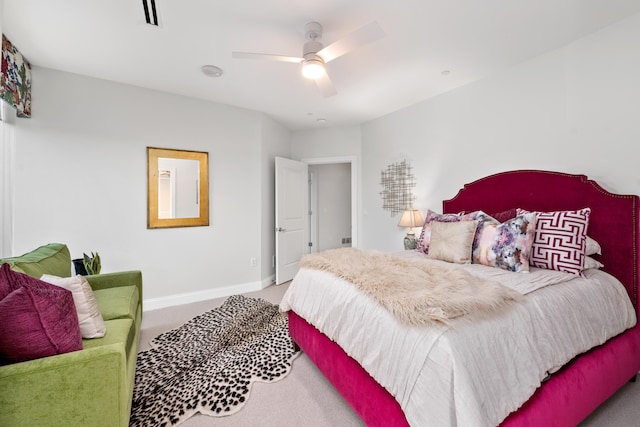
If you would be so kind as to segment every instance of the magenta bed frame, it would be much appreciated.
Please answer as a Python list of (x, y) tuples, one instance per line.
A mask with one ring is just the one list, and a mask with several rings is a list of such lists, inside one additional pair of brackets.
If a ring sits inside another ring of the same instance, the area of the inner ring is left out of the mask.
[[(577, 209), (587, 207), (592, 209), (588, 234), (601, 244), (603, 252), (599, 259), (604, 265), (604, 270), (618, 278), (624, 285), (638, 315), (638, 270), (640, 235), (640, 226), (638, 218), (638, 196), (613, 194), (585, 176), (546, 171), (520, 170), (500, 173), (480, 179), (464, 186), (453, 199), (443, 201), (443, 213), (480, 210), (491, 214), (519, 207), (530, 210), (548, 211)], [(577, 357), (550, 377), (518, 411), (511, 413), (501, 425), (506, 426), (575, 426), (640, 371), (640, 327), (636, 326)], [(336, 344), (295, 313), (289, 311), (289, 327), (292, 338), (340, 393), (367, 425), (384, 427), (407, 426), (407, 421), (397, 401)]]

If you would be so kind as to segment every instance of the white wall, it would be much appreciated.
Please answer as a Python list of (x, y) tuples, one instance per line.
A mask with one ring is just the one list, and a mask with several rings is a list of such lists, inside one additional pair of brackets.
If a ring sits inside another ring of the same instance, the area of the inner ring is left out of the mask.
[(3, 24), (4, 10), (3, 12), (4, 4), (4, 0), (0, 0), (0, 34), (2, 34)]
[[(288, 133), (256, 112), (47, 69), (33, 67), (33, 118), (19, 120), (16, 126), (15, 199), (14, 249), (16, 254), (23, 253), (43, 244), (56, 241), (68, 244), (73, 257), (80, 257), (82, 252), (99, 251), (105, 272), (132, 269), (143, 270), (145, 299), (155, 300), (178, 294), (199, 293), (197, 297), (218, 295), (214, 291), (240, 285), (246, 288), (261, 288), (263, 279), (260, 266), (250, 267), (250, 258), (261, 259), (269, 249), (263, 248), (263, 182), (268, 168), (262, 146), (265, 139), (288, 139)], [(210, 175), (210, 226), (151, 230), (146, 228), (146, 146), (209, 151)], [(168, 301), (155, 301), (161, 306)]]
[(263, 114), (262, 119), (262, 145), (263, 149), (262, 156), (262, 211), (260, 212), (262, 220), (262, 243), (260, 264), (263, 280), (263, 286), (270, 284), (275, 278), (275, 267), (273, 263), (275, 252), (275, 157), (282, 157), (289, 158), (291, 154), (290, 132), (280, 124)]
[[(291, 137), (291, 157), (296, 160), (309, 159), (330, 159), (337, 158), (341, 159), (348, 158), (355, 159), (352, 163), (351, 173), (355, 176), (357, 189), (363, 188), (360, 171), (362, 158), (361, 131), (361, 126), (344, 126), (346, 127), (322, 128), (292, 132)], [(362, 220), (362, 200), (361, 191), (355, 191), (355, 195), (357, 208), (352, 214), (353, 229), (351, 234), (354, 246), (359, 246)]]
[(322, 128), (311, 130), (296, 131), (291, 136), (291, 155), (293, 159), (317, 158), (345, 156), (355, 156), (359, 161), (361, 154), (361, 126), (347, 126), (349, 127)]
[(413, 163), (417, 179), (416, 206), (424, 213), (427, 208), (441, 211), (441, 200), (453, 197), (464, 184), (489, 174), (511, 169), (544, 169), (586, 174), (612, 192), (640, 194), (640, 177), (637, 164), (640, 157), (640, 125), (638, 103), (640, 96), (640, 15), (635, 15), (558, 50), (528, 61), (489, 78), (370, 122), (363, 125), (363, 227), (362, 246), (384, 250), (401, 250), (403, 231), (396, 226), (398, 217), (392, 219), (381, 208), (379, 192), (380, 171), (390, 163), (406, 158)]
[(637, 164), (640, 157), (640, 125), (638, 103), (640, 96), (640, 13), (557, 50), (512, 67), (499, 74), (361, 125), (361, 135), (354, 129), (326, 129), (293, 133), (292, 154), (297, 158), (343, 155), (345, 151), (361, 151), (361, 193), (359, 247), (390, 251), (402, 250), (405, 230), (397, 227), (399, 216), (391, 217), (382, 207), (380, 196), (380, 173), (389, 164), (406, 159), (412, 162), (417, 181), (415, 206), (424, 214), (428, 208), (441, 211), (442, 200), (453, 197), (464, 184), (490, 174), (512, 169), (543, 169), (585, 174), (613, 192), (640, 194), (640, 175)]
[[(14, 251), (17, 255), (49, 241), (67, 242), (75, 258), (88, 251), (100, 251), (106, 271), (143, 269), (146, 299), (159, 299), (178, 294), (238, 290), (234, 286), (262, 286), (273, 272), (270, 261), (273, 253), (273, 155), (296, 158), (354, 156), (358, 162), (359, 189), (358, 215), (360, 247), (401, 251), (404, 231), (396, 226), (398, 220), (381, 209), (379, 174), (388, 164), (407, 158), (415, 166), (417, 206), (424, 213), (428, 207), (440, 211), (442, 199), (452, 197), (463, 184), (489, 174), (509, 169), (538, 168), (586, 174), (613, 192), (640, 194), (640, 178), (636, 165), (640, 152), (640, 123), (637, 119), (637, 101), (640, 97), (640, 57), (637, 53), (640, 37), (640, 15), (636, 15), (558, 50), (510, 68), (503, 73), (359, 126), (290, 132), (261, 113), (45, 69), (33, 67), (33, 118), (17, 120), (15, 158)], [(146, 145), (208, 151), (210, 155), (211, 227), (146, 230)], [(251, 257), (260, 263), (250, 268)]]

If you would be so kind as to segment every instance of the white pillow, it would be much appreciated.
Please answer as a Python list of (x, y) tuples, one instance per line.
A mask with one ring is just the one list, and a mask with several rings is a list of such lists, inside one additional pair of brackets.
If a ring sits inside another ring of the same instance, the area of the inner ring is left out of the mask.
[(595, 259), (589, 256), (585, 256), (584, 267), (585, 271), (587, 269), (599, 269), (603, 267), (604, 265)]
[(66, 278), (44, 274), (40, 280), (44, 281), (71, 291), (76, 308), (81, 334), (83, 338), (99, 338), (104, 336), (106, 332), (106, 327), (97, 302), (90, 285), (84, 276), (78, 275)]
[(587, 234), (586, 239), (586, 246), (585, 255), (589, 256), (592, 255), (600, 255), (602, 254), (602, 250), (600, 244), (595, 240), (589, 236)]
[(478, 223), (476, 219), (475, 221), (450, 222), (433, 222), (431, 225), (431, 234), (428, 258), (435, 259), (453, 263), (466, 264), (471, 263), (472, 249), (472, 245)]

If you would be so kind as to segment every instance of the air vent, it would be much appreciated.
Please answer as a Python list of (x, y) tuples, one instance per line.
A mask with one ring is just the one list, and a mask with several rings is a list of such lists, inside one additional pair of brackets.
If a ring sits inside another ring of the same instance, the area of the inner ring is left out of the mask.
[(148, 25), (158, 26), (158, 20), (157, 11), (156, 7), (155, 0), (142, 0), (144, 11), (146, 22)]

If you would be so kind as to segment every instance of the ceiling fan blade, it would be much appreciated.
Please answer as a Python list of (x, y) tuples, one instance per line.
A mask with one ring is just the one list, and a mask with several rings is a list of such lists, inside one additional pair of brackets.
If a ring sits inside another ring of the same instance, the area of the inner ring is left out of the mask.
[(386, 35), (377, 22), (374, 21), (348, 34), (347, 36), (327, 46), (318, 52), (318, 55), (322, 57), (325, 63), (341, 56), (361, 46), (371, 43), (380, 39)]
[(287, 56), (283, 55), (267, 54), (258, 53), (240, 52), (232, 52), (232, 57), (238, 59), (257, 59), (277, 61), (284, 62), (301, 63), (303, 60), (303, 58)]
[(322, 95), (326, 98), (337, 94), (337, 93), (328, 75), (326, 73), (321, 77), (315, 80), (316, 84)]

